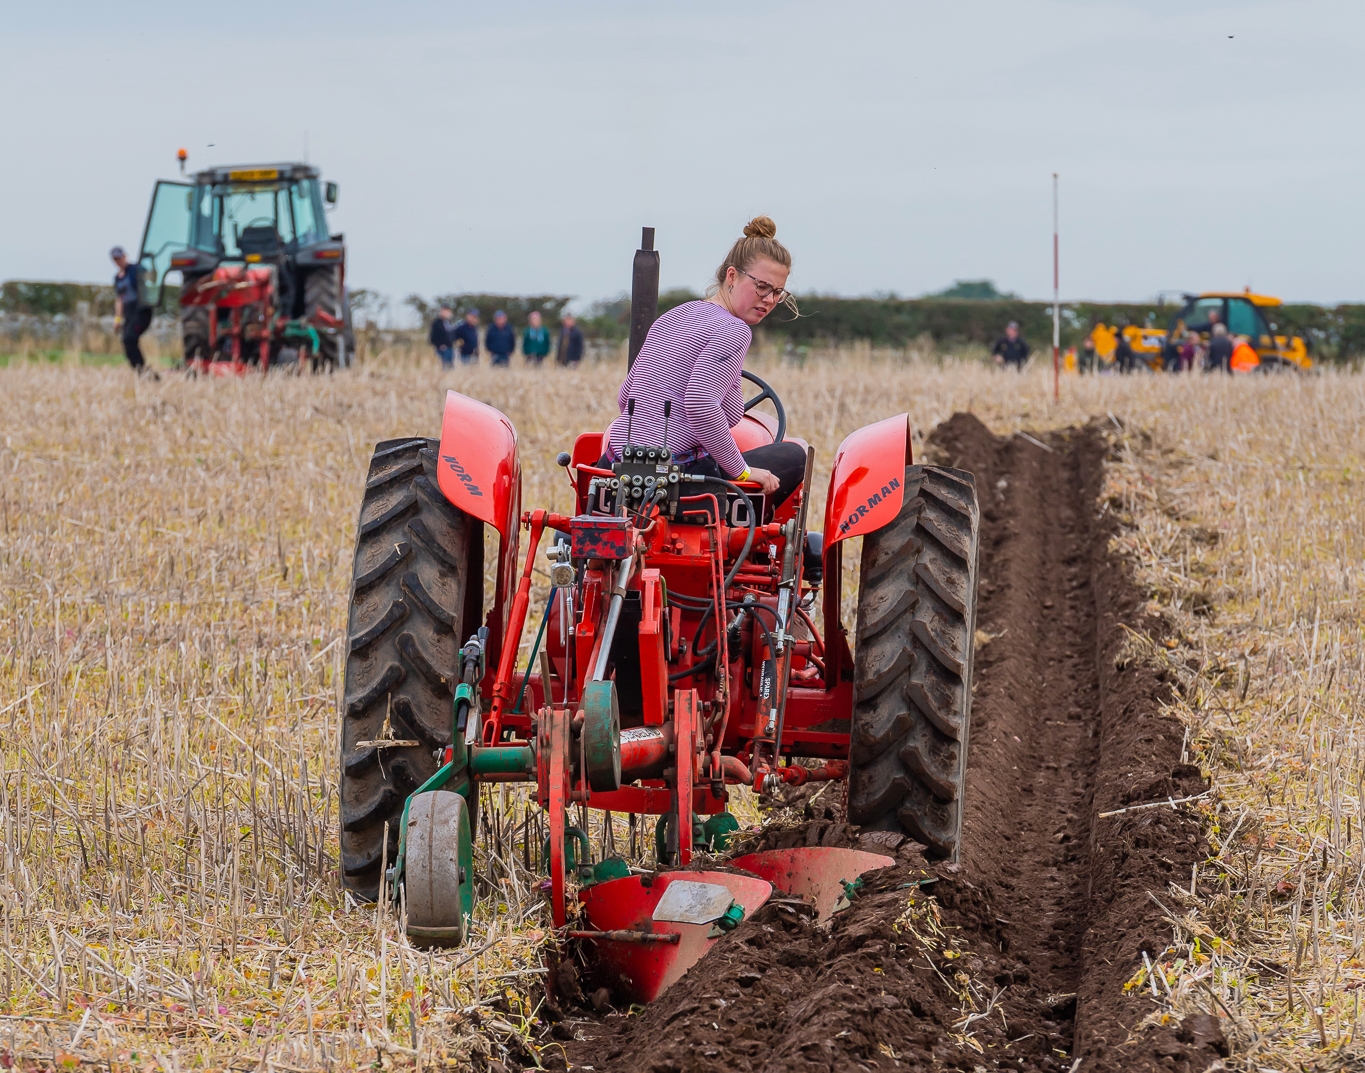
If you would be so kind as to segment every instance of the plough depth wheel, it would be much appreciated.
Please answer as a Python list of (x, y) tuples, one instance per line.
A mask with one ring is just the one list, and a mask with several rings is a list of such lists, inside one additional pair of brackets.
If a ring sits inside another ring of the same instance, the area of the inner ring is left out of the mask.
[(459, 946), (465, 939), (473, 905), (473, 862), (471, 826), (468, 806), (463, 796), (453, 792), (438, 790), (416, 795), (411, 802), (408, 814), (404, 876), (408, 935), (413, 942), (441, 946)]

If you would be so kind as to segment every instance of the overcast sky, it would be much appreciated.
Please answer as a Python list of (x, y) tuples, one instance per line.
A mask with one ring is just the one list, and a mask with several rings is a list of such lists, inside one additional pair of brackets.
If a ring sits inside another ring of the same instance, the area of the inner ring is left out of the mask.
[(920, 294), (966, 278), (986, 278), (1032, 299), (1051, 296), (1051, 173), (1060, 172), (1063, 299), (1146, 299), (1165, 289), (1253, 288), (1299, 301), (1365, 299), (1365, 144), (1360, 137), (1365, 4), (1305, 0), (1217, 4), (1188, 0), (908, 3), (503, 2), (333, 0), (325, 3), (80, 3), (0, 5), (5, 62), (0, 67), (0, 278), (95, 280), (109, 276), (108, 247), (138, 242), (153, 180), (176, 176), (175, 149), (187, 147), (192, 167), (307, 157), (342, 188), (331, 226), (347, 233), (350, 283), (394, 295), (464, 291), (574, 294), (586, 301), (625, 291), (641, 224), (657, 227), (664, 286), (702, 287), (750, 214), (770, 213), (794, 255), (797, 291)]

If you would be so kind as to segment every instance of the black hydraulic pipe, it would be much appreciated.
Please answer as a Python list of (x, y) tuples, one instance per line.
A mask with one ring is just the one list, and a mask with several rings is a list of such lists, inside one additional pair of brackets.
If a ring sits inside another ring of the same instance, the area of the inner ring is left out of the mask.
[(641, 248), (636, 251), (633, 262), (628, 365), (632, 364), (642, 347), (649, 330), (657, 317), (660, 267), (659, 253), (654, 249), (655, 228), (642, 227)]

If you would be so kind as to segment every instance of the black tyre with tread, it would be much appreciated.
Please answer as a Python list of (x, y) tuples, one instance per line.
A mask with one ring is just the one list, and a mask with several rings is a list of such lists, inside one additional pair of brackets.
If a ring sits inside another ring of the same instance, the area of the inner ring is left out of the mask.
[[(318, 309), (333, 317), (341, 318), (343, 314), (340, 298), (339, 269), (330, 267), (308, 271), (304, 283), (304, 318), (311, 318)], [(339, 346), (337, 330), (318, 327), (320, 353), (314, 356), (313, 364), (315, 369), (325, 364), (333, 369), (337, 366)]]
[(915, 465), (906, 467), (902, 508), (895, 522), (863, 539), (855, 665), (857, 692), (850, 754), (849, 819), (866, 829), (900, 831), (926, 846), (934, 857), (956, 859), (960, 851), (963, 799), (970, 716), (980, 515), (973, 475), (961, 470)]
[[(438, 769), (435, 751), (450, 743), (453, 727), (453, 691), (458, 678), (458, 651), (464, 636), (478, 627), (482, 606), (482, 525), (448, 502), (437, 487), (437, 440), (406, 438), (378, 443), (372, 457), (358, 524), (349, 617), (341, 743), (340, 814), (341, 869), (344, 886), (362, 898), (377, 898), (384, 850), (384, 827), (389, 823), (387, 861), (395, 861), (402, 808), (408, 796)], [(382, 748), (360, 745), (381, 737), (387, 714), (392, 739), (414, 741), (417, 745)]]
[[(198, 357), (208, 358), (209, 317), (210, 313), (209, 307), (201, 306), (183, 306), (180, 312), (183, 362), (187, 365)], [(193, 277), (185, 281), (184, 286), (188, 287), (202, 277)]]

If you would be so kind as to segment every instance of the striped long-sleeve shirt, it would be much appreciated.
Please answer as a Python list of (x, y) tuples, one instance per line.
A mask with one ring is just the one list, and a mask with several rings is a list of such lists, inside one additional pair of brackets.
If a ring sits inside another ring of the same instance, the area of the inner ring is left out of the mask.
[(618, 395), (620, 414), (608, 429), (606, 454), (617, 460), (626, 442), (628, 399), (636, 400), (630, 441), (653, 446), (663, 445), (663, 402), (672, 401), (668, 430), (668, 446), (676, 460), (687, 461), (706, 453), (728, 474), (737, 477), (746, 467), (731, 430), (743, 418), (741, 375), (744, 359), (753, 337), (749, 326), (717, 304), (695, 300), (669, 310), (655, 321)]

